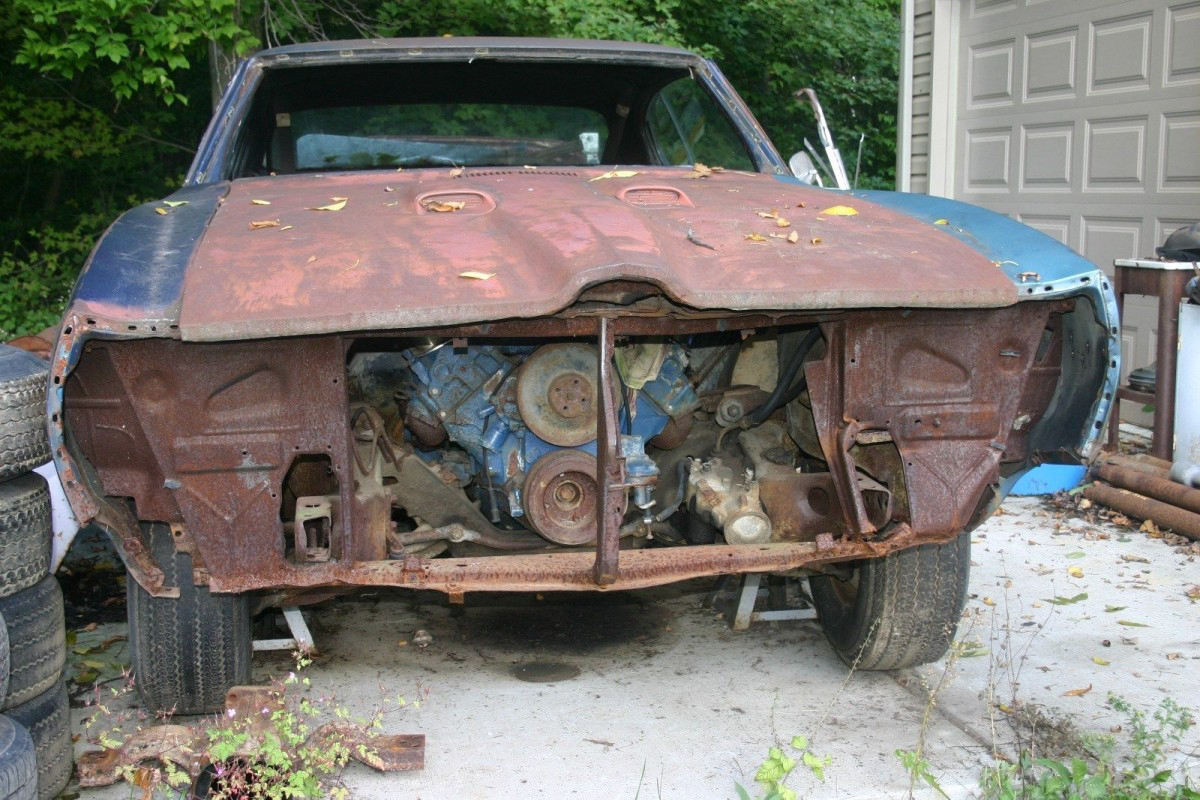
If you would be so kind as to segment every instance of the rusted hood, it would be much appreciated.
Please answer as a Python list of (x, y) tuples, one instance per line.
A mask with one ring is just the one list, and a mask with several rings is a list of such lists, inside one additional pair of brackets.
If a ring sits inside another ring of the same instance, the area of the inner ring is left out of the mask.
[[(994, 263), (939, 228), (851, 196), (793, 184), (771, 176), (728, 172), (688, 180), (689, 169), (640, 169), (630, 177), (602, 177), (604, 169), (476, 169), (452, 177), (449, 170), (284, 176), (235, 180), (194, 253), (185, 278), (180, 323), (183, 339), (208, 340), (440, 325), (549, 314), (568, 306), (584, 287), (613, 279), (644, 279), (660, 285), (675, 301), (698, 308), (799, 310), (875, 307), (998, 307), (1016, 302), (1015, 285)], [(821, 213), (838, 204), (853, 207), (856, 216)]]

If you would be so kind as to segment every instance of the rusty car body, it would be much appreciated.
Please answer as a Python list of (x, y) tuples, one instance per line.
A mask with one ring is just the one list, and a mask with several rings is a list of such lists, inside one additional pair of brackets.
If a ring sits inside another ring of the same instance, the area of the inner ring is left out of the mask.
[[(1108, 412), (1118, 353), (1113, 295), (1104, 273), (1062, 245), (1010, 219), (945, 199), (886, 192), (825, 190), (799, 182), (712, 62), (672, 47), (573, 41), (442, 39), (325, 43), (267, 50), (244, 63), (228, 88), (180, 191), (126, 213), (103, 237), (79, 280), (56, 347), (48, 408), (56, 462), (76, 515), (108, 530), (143, 601), (168, 604), (253, 597), (257, 606), (313, 602), (359, 586), (392, 586), (448, 592), (629, 589), (708, 575), (754, 572), (817, 574), (847, 582), (862, 564), (964, 540), (1033, 464), (1086, 456)], [(183, 705), (197, 710), (219, 702), (214, 693)]]

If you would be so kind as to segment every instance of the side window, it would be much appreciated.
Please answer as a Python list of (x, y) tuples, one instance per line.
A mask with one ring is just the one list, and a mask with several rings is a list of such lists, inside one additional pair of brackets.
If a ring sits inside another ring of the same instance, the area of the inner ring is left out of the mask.
[(755, 167), (739, 135), (725, 113), (696, 81), (686, 78), (668, 85), (653, 98), (648, 106), (647, 123), (651, 151), (661, 164), (674, 166), (700, 163), (734, 169), (751, 170)]

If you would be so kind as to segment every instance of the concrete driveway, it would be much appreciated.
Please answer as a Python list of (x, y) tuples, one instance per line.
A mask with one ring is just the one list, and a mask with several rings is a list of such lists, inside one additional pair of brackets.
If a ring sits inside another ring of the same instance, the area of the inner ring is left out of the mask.
[[(902, 673), (849, 673), (811, 621), (760, 623), (738, 634), (702, 603), (711, 581), (616, 595), (469, 596), (465, 607), (451, 607), (440, 597), (379, 590), (312, 609), (312, 628), (322, 654), (306, 670), (312, 695), (364, 717), (382, 708), (384, 732), (427, 734), (426, 767), (421, 772), (381, 775), (355, 763), (342, 776), (356, 798), (734, 798), (736, 781), (755, 794), (754, 773), (770, 746), (804, 734), (816, 753), (833, 757), (824, 784), (798, 769), (789, 784), (803, 797), (888, 798), (908, 796), (909, 780), (893, 752), (916, 747), (924, 726), (925, 755), (950, 796), (969, 797), (994, 749), (1009, 748), (1015, 734), (1008, 718), (1020, 703), (1089, 730), (1108, 731), (1118, 720), (1104, 704), (1110, 690), (1148, 709), (1167, 695), (1195, 709), (1200, 703), (1194, 679), (1200, 654), (1200, 607), (1186, 592), (1200, 581), (1198, 558), (1133, 530), (1052, 511), (1038, 498), (1014, 498), (975, 535), (971, 600), (959, 633), (963, 642), (948, 662)], [(74, 656), (67, 673), (93, 669), (81, 661), (121, 663), (123, 642)], [(123, 632), (123, 623), (107, 623), (77, 635), (84, 651)], [(288, 672), (292, 661), (284, 655), (256, 656), (256, 679)], [(130, 797), (128, 786), (84, 791), (85, 800)], [(433, 637), (423, 648), (412, 640), (418, 629)], [(74, 711), (79, 727), (92, 709)], [(1194, 729), (1185, 751), (1200, 746)], [(939, 687), (931, 709), (928, 689)]]

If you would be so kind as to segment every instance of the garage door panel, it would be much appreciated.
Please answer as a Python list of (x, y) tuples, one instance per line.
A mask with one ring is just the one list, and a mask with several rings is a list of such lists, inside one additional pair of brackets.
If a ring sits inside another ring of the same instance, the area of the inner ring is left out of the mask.
[(1068, 99), (1076, 97), (1078, 88), (1078, 43), (1080, 32), (1077, 25), (1043, 33), (1023, 36), (1024, 52), (1024, 90), (1023, 99), (1026, 103)]
[(1192, 2), (1173, 6), (1167, 9), (1165, 25), (1164, 72), (1164, 84), (1169, 86), (1200, 83), (1200, 46), (1196, 46), (1200, 39), (1200, 2)]
[(1150, 54), (1153, 13), (1146, 12), (1096, 21), (1090, 25), (1088, 93), (1093, 95), (1142, 90), (1150, 88)]

